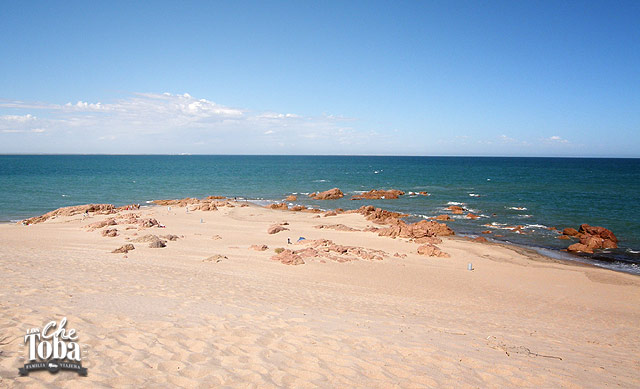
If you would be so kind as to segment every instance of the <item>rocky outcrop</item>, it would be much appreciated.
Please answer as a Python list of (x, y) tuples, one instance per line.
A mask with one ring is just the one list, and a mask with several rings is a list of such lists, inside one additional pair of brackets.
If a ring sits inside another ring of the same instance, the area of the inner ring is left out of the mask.
[(475, 241), (473, 242), (483, 243), (487, 243), (488, 241), (487, 239), (481, 236), (479, 236), (471, 240)]
[(397, 222), (400, 218), (408, 216), (407, 214), (403, 214), (389, 211), (374, 207), (370, 205), (368, 206), (363, 206), (356, 210), (347, 211), (344, 213), (355, 213), (362, 214), (366, 219), (371, 221), (377, 224), (392, 224)]
[(419, 246), (417, 249), (418, 254), (431, 257), (441, 257), (445, 258), (450, 256), (446, 253), (441, 251), (438, 247), (432, 244), (427, 244), (425, 245)]
[(150, 228), (155, 226), (159, 226), (159, 222), (156, 219), (152, 218), (145, 218), (137, 221), (137, 224), (142, 228)]
[(289, 230), (288, 228), (284, 227), (281, 225), (272, 225), (267, 229), (267, 233), (270, 234), (274, 234), (278, 233), (282, 231)]
[(297, 196), (295, 195), (290, 195), (284, 199), (286, 200), (284, 201), (297, 201)]
[(64, 216), (72, 216), (86, 213), (105, 214), (112, 214), (116, 212), (115, 207), (111, 204), (87, 204), (75, 206), (64, 207), (51, 211), (43, 215), (30, 218), (21, 221), (21, 223), (27, 225), (40, 223), (52, 218)]
[(429, 193), (425, 191), (422, 191), (418, 193), (419, 195), (426, 196), (430, 196), (430, 194)]
[(157, 200), (153, 200), (152, 202), (157, 205), (166, 206), (171, 206), (184, 207), (188, 205), (197, 204), (201, 201), (200, 200), (196, 198), (185, 198), (181, 199), (175, 199)]
[(101, 234), (104, 237), (115, 237), (119, 234), (118, 233), (117, 229), (106, 229), (102, 231)]
[(382, 229), (378, 231), (378, 236), (386, 236), (394, 238), (398, 237), (403, 238), (415, 239), (427, 237), (446, 236), (455, 235), (454, 231), (450, 229), (447, 225), (433, 221), (428, 221), (424, 220), (413, 224), (408, 224), (403, 221), (398, 220), (395, 224), (387, 228)]
[(298, 205), (297, 206), (293, 206), (291, 209), (291, 211), (302, 211), (308, 208), (306, 206)]
[(118, 225), (115, 219), (116, 218), (109, 218), (107, 219), (92, 223), (86, 226), (89, 230), (89, 231), (93, 231), (93, 230), (102, 228), (106, 226)]
[(572, 228), (565, 228), (562, 233), (566, 236), (570, 236), (574, 237), (579, 235), (579, 233), (576, 229)]
[(303, 249), (297, 250), (292, 253), (304, 258), (313, 258), (321, 260), (329, 260), (341, 263), (356, 260), (383, 260), (388, 254), (381, 250), (367, 249), (362, 247), (341, 245), (337, 244), (330, 240), (324, 239), (319, 239), (315, 240), (303, 240), (295, 243), (301, 245), (307, 246)]
[(126, 244), (112, 251), (112, 253), (125, 253), (123, 254), (129, 253), (127, 252), (135, 249), (135, 248), (133, 244)]
[(338, 199), (344, 197), (344, 193), (339, 189), (338, 188), (334, 188), (323, 192), (313, 193), (308, 196), (316, 200), (329, 200)]
[(444, 215), (439, 215), (433, 218), (436, 220), (443, 221), (449, 221), (453, 219), (448, 215), (442, 214)]
[(161, 248), (166, 247), (166, 240), (164, 240), (155, 235), (148, 234), (148, 235), (143, 236), (133, 240), (133, 242), (142, 243), (149, 243), (149, 247), (152, 248)]
[(285, 203), (277, 203), (275, 204), (271, 204), (267, 207), (271, 209), (288, 210), (288, 205)]
[(292, 250), (286, 249), (275, 255), (270, 258), (273, 260), (278, 261), (284, 264), (289, 265), (300, 265), (305, 263), (301, 256), (294, 253)]
[(400, 196), (405, 194), (405, 192), (400, 190), (391, 189), (389, 190), (371, 190), (362, 194), (356, 195), (351, 198), (352, 200), (373, 199), (396, 199)]
[(571, 252), (575, 252), (592, 253), (596, 250), (603, 249), (613, 249), (618, 247), (617, 243), (618, 241), (617, 237), (613, 233), (613, 232), (603, 227), (595, 226), (591, 226), (587, 224), (581, 224), (577, 233), (574, 234), (575, 229), (565, 228), (562, 233), (567, 236), (572, 236), (580, 239), (580, 242), (571, 245), (566, 249)]
[(471, 213), (468, 213), (466, 216), (466, 218), (470, 219), (475, 220), (479, 218), (479, 216)]
[(319, 229), (331, 229), (339, 231), (358, 231), (360, 230), (345, 225), (343, 224), (330, 224), (328, 225), (318, 225), (314, 226), (314, 228)]

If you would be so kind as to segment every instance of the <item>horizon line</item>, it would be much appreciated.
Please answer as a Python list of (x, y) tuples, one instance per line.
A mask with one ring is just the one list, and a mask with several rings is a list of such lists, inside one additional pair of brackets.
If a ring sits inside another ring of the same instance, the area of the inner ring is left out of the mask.
[(225, 154), (177, 153), (79, 153), (0, 153), (0, 156), (249, 156), (308, 157), (412, 157), (435, 158), (538, 158), (584, 159), (640, 159), (640, 156), (560, 156), (542, 155), (538, 156), (516, 155), (429, 155), (407, 154)]

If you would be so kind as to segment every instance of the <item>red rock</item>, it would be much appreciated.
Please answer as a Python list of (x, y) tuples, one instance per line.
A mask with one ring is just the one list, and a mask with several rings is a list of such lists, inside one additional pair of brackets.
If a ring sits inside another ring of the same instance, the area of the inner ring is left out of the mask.
[(250, 250), (251, 249), (258, 251), (264, 251), (268, 249), (268, 246), (263, 244), (264, 245), (254, 245), (250, 246)]
[(285, 198), (285, 201), (297, 201), (297, 196), (293, 195), (289, 195), (289, 196)]
[(479, 216), (471, 213), (468, 213), (466, 216), (466, 218), (470, 219), (475, 220), (479, 218)]
[(288, 265), (300, 265), (305, 263), (301, 256), (298, 255), (287, 249), (271, 257), (272, 260), (280, 261), (282, 263)]
[(446, 253), (441, 251), (437, 246), (431, 244), (427, 244), (425, 245), (419, 246), (417, 250), (418, 254), (433, 257), (431, 256), (442, 257), (449, 257), (449, 254)]
[(556, 237), (558, 238), (556, 239), (566, 240), (570, 240), (570, 237), (566, 235), (560, 235)]
[(101, 233), (103, 237), (116, 237), (118, 234), (117, 229), (106, 229), (101, 232)]
[(490, 230), (486, 230), (481, 232), (483, 233), (481, 234), (490, 234), (494, 233)]
[(85, 226), (91, 230), (93, 230), (98, 229), (106, 226), (117, 225), (117, 221), (113, 218), (109, 218), (104, 220), (89, 224), (89, 225)]
[(430, 195), (429, 193), (425, 191), (422, 191), (418, 193), (421, 195), (426, 196), (430, 196)]
[(487, 239), (481, 236), (479, 236), (473, 239), (474, 242), (483, 243), (487, 243), (488, 241)]
[(579, 232), (585, 234), (597, 236), (601, 237), (603, 239), (612, 241), (613, 243), (617, 243), (618, 241), (617, 237), (613, 233), (613, 232), (603, 227), (591, 226), (587, 224), (582, 224), (579, 229)]
[(396, 237), (407, 238), (417, 238), (437, 236), (447, 236), (456, 234), (447, 225), (433, 221), (429, 221), (423, 220), (413, 224), (408, 224), (398, 219), (395, 224), (388, 228), (382, 229), (378, 232), (378, 236), (386, 236), (394, 238)]
[(405, 192), (399, 190), (391, 189), (389, 190), (371, 190), (362, 194), (353, 196), (351, 200), (370, 199), (396, 199), (400, 196), (405, 194)]
[(588, 253), (592, 254), (593, 252), (594, 251), (587, 246), (583, 244), (579, 243), (576, 243), (571, 245), (566, 249), (570, 252), (581, 252)]
[(134, 245), (130, 244), (126, 244), (112, 251), (112, 253), (129, 253), (127, 252), (135, 249)]
[(293, 207), (292, 206), (291, 211), (302, 211), (308, 208), (306, 206), (298, 205)]
[(441, 239), (437, 237), (423, 237), (419, 238), (415, 238), (414, 241), (415, 243), (424, 244), (438, 244), (442, 243), (442, 239)]
[(113, 204), (86, 204), (82, 205), (59, 208), (43, 215), (23, 220), (20, 222), (26, 225), (40, 223), (52, 218), (62, 216), (72, 216), (89, 212), (101, 214), (109, 214), (116, 213)]
[(159, 222), (155, 219), (151, 218), (146, 218), (138, 221), (139, 226), (143, 228), (149, 228), (155, 226), (159, 226)]
[(267, 231), (268, 234), (275, 234), (282, 231), (289, 230), (289, 229), (280, 225), (273, 225), (269, 227)]
[(316, 200), (327, 200), (338, 199), (344, 197), (344, 193), (338, 188), (334, 188), (323, 192), (313, 193), (308, 196)]
[(285, 203), (278, 203), (276, 204), (271, 204), (267, 207), (271, 209), (288, 210), (288, 205)]
[(577, 230), (573, 228), (565, 228), (562, 233), (567, 236), (576, 236), (579, 234)]
[(443, 215), (439, 215), (434, 218), (435, 220), (444, 221), (449, 221), (453, 219), (448, 215), (444, 214)]
[(324, 216), (325, 217), (331, 216), (335, 216), (338, 214), (334, 211), (329, 211), (325, 213)]
[(330, 225), (318, 225), (314, 226), (314, 228), (321, 229), (332, 229), (340, 231), (358, 231), (360, 230), (345, 225), (343, 224), (332, 224)]
[(453, 214), (464, 214), (462, 213), (466, 210), (465, 209), (459, 206), (453, 205), (446, 208), (451, 211), (452, 211)]

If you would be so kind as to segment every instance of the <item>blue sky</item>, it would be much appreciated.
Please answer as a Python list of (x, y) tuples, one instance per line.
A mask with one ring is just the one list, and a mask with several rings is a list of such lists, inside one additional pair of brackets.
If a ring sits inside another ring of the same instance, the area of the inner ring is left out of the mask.
[(542, 1), (468, 2), (441, 1), (385, 2), (75, 2), (61, 2), (2, 2), (0, 15), (0, 153), (145, 153), (452, 155), (559, 156), (640, 156), (640, 2), (546, 2)]

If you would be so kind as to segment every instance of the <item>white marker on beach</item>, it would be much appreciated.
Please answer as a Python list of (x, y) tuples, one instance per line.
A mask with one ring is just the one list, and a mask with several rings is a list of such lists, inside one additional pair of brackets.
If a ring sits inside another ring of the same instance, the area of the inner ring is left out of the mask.
[(473, 263), (468, 263), (468, 270), (470, 271), (474, 270), (472, 264)]

